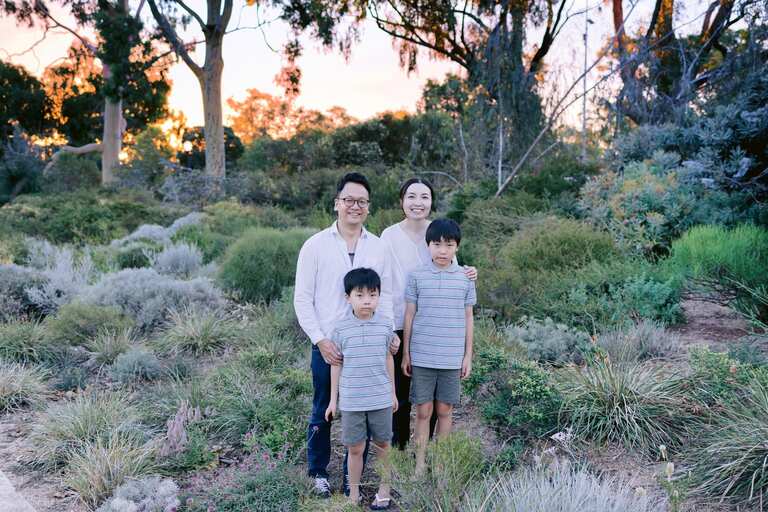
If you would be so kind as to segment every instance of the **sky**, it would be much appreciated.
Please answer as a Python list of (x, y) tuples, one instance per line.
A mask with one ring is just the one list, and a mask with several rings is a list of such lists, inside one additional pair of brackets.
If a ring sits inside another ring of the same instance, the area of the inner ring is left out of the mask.
[[(325, 110), (333, 106), (342, 106), (353, 116), (363, 119), (386, 110), (415, 110), (423, 86), (427, 79), (439, 79), (449, 72), (460, 72), (460, 67), (447, 61), (436, 61), (423, 56), (419, 62), (419, 71), (409, 75), (399, 65), (397, 51), (393, 48), (392, 39), (370, 22), (365, 22), (359, 42), (354, 45), (348, 61), (337, 52), (327, 51), (309, 39), (304, 39), (305, 51), (299, 62), (302, 73), (302, 91), (297, 101), (300, 105), (319, 110)], [(282, 93), (273, 80), (282, 65), (279, 50), (287, 37), (287, 27), (281, 22), (272, 22), (262, 30), (246, 28), (225, 36), (223, 87), (226, 115), (230, 113), (226, 103), (227, 98), (244, 99), (247, 89), (254, 88), (277, 95)], [(73, 38), (71, 34), (61, 31), (47, 34), (44, 40), (30, 51), (24, 52), (43, 37), (42, 30), (16, 26), (15, 20), (0, 18), (0, 58), (25, 66), (32, 73), (40, 76), (46, 67), (64, 55)], [(557, 40), (547, 59), (550, 69), (554, 70), (550, 84), (561, 89), (579, 74), (584, 62), (583, 34), (586, 17), (582, 14), (572, 18)], [(202, 124), (203, 116), (200, 89), (196, 78), (184, 64), (180, 62), (172, 67), (170, 75), (173, 84), (169, 102), (171, 108), (183, 111), (190, 125)], [(582, 11), (585, 5), (590, 5), (588, 61), (592, 62), (596, 51), (612, 31), (610, 9), (600, 0), (572, 0), (572, 12)], [(231, 26), (249, 27), (257, 24), (256, 10), (243, 2), (236, 5)], [(632, 17), (635, 24), (648, 19), (653, 1), (641, 0)], [(566, 116), (575, 125), (580, 112), (577, 104)], [(69, 19), (66, 12), (59, 8), (53, 11), (60, 21)], [(536, 42), (541, 31), (531, 30), (528, 41)], [(187, 41), (200, 35), (191, 30), (183, 35)], [(201, 0), (193, 0), (188, 3), (198, 9), (205, 3)], [(695, 11), (700, 9), (701, 0), (689, 0)], [(194, 57), (199, 63), (204, 58), (202, 46)], [(598, 79), (595, 72), (587, 80)]]

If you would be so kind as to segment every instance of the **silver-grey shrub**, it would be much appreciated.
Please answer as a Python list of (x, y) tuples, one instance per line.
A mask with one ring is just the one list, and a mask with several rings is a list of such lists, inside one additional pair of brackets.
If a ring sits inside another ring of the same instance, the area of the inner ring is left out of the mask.
[(26, 290), (29, 299), (38, 309), (47, 314), (55, 313), (62, 306), (70, 302), (81, 294), (92, 281), (97, 277), (98, 273), (88, 252), (84, 253), (78, 257), (73, 249), (68, 247), (56, 247), (46, 242), (31, 245), (39, 252), (30, 257), (30, 264), (38, 266), (41, 274), (45, 280), (40, 284), (32, 286)]
[(520, 323), (508, 326), (506, 330), (507, 339), (511, 342), (520, 345), (527, 351), (528, 357), (539, 362), (555, 364), (563, 364), (571, 362), (579, 363), (583, 361), (583, 352), (588, 349), (591, 342), (590, 336), (583, 332), (555, 322), (548, 317), (543, 321), (532, 318), (523, 318)]
[(7, 322), (28, 314), (34, 307), (27, 290), (39, 286), (46, 280), (39, 271), (14, 264), (0, 264), (0, 322)]
[(175, 512), (181, 504), (178, 495), (179, 488), (172, 479), (163, 479), (157, 476), (151, 476), (136, 480), (130, 480), (116, 489), (114, 495), (95, 512)]
[(94, 304), (116, 306), (129, 316), (135, 319), (138, 327), (145, 331), (151, 330), (162, 323), (170, 310), (178, 310), (191, 306), (204, 310), (215, 310), (222, 306), (224, 301), (220, 291), (208, 278), (197, 278), (185, 281), (162, 275), (153, 269), (143, 268), (139, 269), (127, 269), (105, 276), (85, 293), (84, 300)]
[(665, 509), (662, 499), (634, 489), (626, 482), (615, 478), (595, 475), (584, 468), (574, 468), (565, 461), (548, 468), (539, 469), (527, 468), (515, 473), (502, 473), (490, 477), (469, 496), (465, 505), (461, 508), (462, 512), (652, 512)]
[(613, 361), (639, 361), (647, 359), (672, 356), (680, 352), (680, 341), (679, 336), (665, 329), (663, 325), (657, 322), (649, 320), (643, 320), (639, 323), (605, 332), (599, 335), (597, 339), (597, 346), (606, 352)]
[(166, 246), (162, 251), (151, 256), (152, 268), (159, 273), (179, 278), (188, 278), (198, 273), (203, 265), (203, 256), (200, 250), (196, 246), (185, 243), (179, 243)]
[(182, 228), (189, 225), (199, 224), (203, 219), (205, 215), (200, 212), (193, 212), (174, 221), (171, 226), (167, 227), (153, 224), (147, 224), (139, 226), (135, 231), (127, 236), (120, 239), (113, 240), (110, 245), (114, 247), (122, 247), (131, 243), (142, 240), (155, 242), (164, 245), (170, 243), (171, 238)]
[(110, 368), (111, 377), (116, 381), (125, 385), (132, 384), (143, 381), (150, 381), (158, 379), (162, 374), (163, 370), (162, 365), (154, 353), (147, 349), (142, 347), (135, 347), (118, 355), (114, 362)]

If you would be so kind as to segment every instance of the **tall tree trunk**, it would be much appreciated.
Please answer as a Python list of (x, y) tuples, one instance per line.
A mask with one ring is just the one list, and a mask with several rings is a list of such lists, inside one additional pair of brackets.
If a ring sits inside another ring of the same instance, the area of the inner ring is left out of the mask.
[(115, 101), (109, 98), (105, 99), (102, 151), (101, 182), (102, 186), (109, 185), (115, 181), (114, 170), (119, 164), (119, 155), (121, 151), (124, 122), (122, 115), (122, 100)]
[(203, 100), (206, 172), (218, 182), (224, 178), (226, 173), (225, 138), (224, 134), (223, 117), (222, 89), (221, 85), (223, 69), (222, 38), (211, 37), (206, 43), (206, 57), (200, 82)]

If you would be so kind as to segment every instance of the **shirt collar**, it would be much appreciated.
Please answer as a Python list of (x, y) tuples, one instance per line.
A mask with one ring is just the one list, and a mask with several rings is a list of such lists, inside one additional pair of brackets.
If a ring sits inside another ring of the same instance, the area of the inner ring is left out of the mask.
[[(334, 236), (338, 236), (340, 237), (341, 235), (338, 229), (338, 221), (334, 221), (332, 225), (329, 227), (330, 231)], [(365, 226), (362, 226), (361, 238), (367, 238), (369, 232), (366, 230)]]
[(436, 266), (434, 262), (430, 259), (429, 266), (433, 273), (446, 272), (454, 273), (459, 271), (460, 267), (456, 261), (453, 261), (450, 266), (444, 268), (440, 268)]
[(375, 311), (370, 318), (366, 320), (361, 319), (355, 316), (351, 306), (349, 306), (347, 314), (347, 318), (351, 320), (356, 324), (359, 325), (374, 322), (377, 318)]

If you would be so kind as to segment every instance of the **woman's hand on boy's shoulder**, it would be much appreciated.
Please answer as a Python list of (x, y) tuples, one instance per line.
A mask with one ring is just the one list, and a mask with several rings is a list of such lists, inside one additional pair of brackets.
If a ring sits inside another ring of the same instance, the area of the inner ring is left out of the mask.
[(467, 278), (472, 281), (476, 281), (478, 276), (478, 272), (476, 267), (472, 266), (464, 266), (464, 271)]

